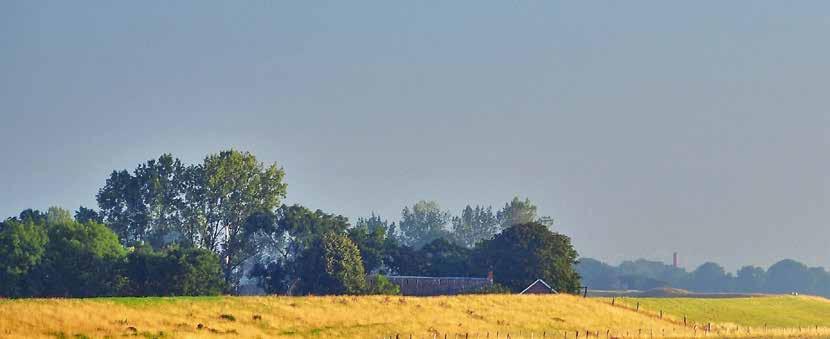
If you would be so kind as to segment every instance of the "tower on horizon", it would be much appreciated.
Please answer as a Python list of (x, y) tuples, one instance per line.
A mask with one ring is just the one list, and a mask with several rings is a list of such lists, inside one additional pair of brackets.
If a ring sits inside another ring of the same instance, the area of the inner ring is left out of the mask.
[(673, 266), (674, 268), (678, 268), (678, 254), (679, 253), (675, 252), (673, 254)]

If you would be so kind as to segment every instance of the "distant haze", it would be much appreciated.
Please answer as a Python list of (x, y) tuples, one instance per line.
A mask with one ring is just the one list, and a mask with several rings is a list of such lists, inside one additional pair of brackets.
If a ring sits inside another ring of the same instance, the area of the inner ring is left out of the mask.
[(579, 254), (612, 262), (641, 257), (671, 262), (671, 253), (680, 252), (680, 264), (690, 269), (708, 260), (719, 262), (732, 271), (742, 264), (767, 265), (786, 257), (813, 265), (830, 266), (828, 217), (830, 104), (829, 1), (568, 2), (542, 1), (358, 2), (337, 1), (251, 2), (156, 1), (122, 2), (0, 1), (0, 215), (4, 218), (27, 208), (95, 206), (94, 196), (112, 169), (133, 169), (138, 163), (168, 152), (192, 164), (211, 152), (232, 147), (254, 153), (263, 162), (277, 162), (287, 170), (288, 201), (354, 218), (374, 212), (398, 221), (401, 208), (422, 199), (435, 200), (457, 215), (466, 203), (500, 206), (517, 194), (539, 204), (540, 214), (555, 216), (560, 231), (572, 237)]

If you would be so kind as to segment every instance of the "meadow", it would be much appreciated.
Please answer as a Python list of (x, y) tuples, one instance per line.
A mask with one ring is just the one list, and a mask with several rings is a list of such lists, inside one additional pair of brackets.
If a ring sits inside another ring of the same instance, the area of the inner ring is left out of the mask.
[[(243, 297), (109, 298), (77, 299), (25, 299), (0, 301), (0, 338), (100, 338), (130, 336), (150, 338), (207, 338), (230, 337), (266, 338), (392, 338), (398, 335), (402, 338), (505, 338), (575, 338), (579, 331), (579, 337), (605, 337), (796, 336), (830, 335), (830, 301), (811, 297), (769, 297), (730, 299), (691, 299), (685, 298), (647, 299), (618, 298), (613, 306), (608, 298), (584, 298), (568, 295), (472, 295), (445, 297), (400, 297), (371, 296), (281, 297), (277, 296)], [(630, 307), (635, 302), (641, 302), (640, 313)], [(712, 322), (711, 331), (706, 331), (702, 324)], [(685, 327), (682, 320), (684, 315), (688, 318)]]

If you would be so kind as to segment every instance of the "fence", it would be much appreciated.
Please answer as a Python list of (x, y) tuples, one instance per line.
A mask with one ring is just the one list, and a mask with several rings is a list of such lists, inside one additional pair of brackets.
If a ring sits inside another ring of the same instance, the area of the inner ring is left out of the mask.
[(830, 327), (810, 326), (804, 326), (789, 328), (770, 327), (766, 325), (759, 327), (743, 326), (731, 324), (721, 324), (710, 322), (696, 322), (689, 319), (684, 315), (682, 319), (666, 316), (661, 309), (656, 312), (641, 310), (639, 301), (632, 307), (616, 302), (616, 296), (607, 302), (612, 306), (624, 309), (662, 320), (670, 325), (670, 331), (665, 328), (609, 329), (596, 330), (588, 329), (581, 330), (553, 329), (549, 331), (481, 331), (458, 333), (443, 333), (434, 331), (418, 334), (401, 334), (397, 333), (380, 336), (381, 339), (482, 339), (545, 339), (549, 338), (566, 339), (576, 339), (603, 338), (607, 339), (622, 338), (679, 338), (720, 337), (724, 338), (755, 337), (830, 337)]

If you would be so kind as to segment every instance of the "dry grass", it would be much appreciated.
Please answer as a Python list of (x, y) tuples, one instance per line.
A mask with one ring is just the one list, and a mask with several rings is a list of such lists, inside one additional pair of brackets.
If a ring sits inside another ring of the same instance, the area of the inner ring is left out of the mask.
[[(496, 338), (496, 332), (503, 339), (509, 332), (512, 338), (541, 338), (543, 332), (550, 338), (574, 337), (577, 330), (584, 339), (586, 330), (593, 332), (591, 337), (623, 337), (648, 336), (685, 337), (709, 335), (749, 336), (750, 333), (703, 332), (700, 328), (684, 327), (682, 323), (609, 305), (605, 300), (587, 299), (566, 295), (546, 296), (481, 295), (469, 296), (421, 298), (411, 297), (245, 297), (167, 298), (39, 299), (0, 301), (0, 338), (84, 338), (136, 336), (151, 338), (200, 338), (229, 337), (270, 338), (382, 338), (400, 334), (402, 338), (440, 338), (468, 334), (470, 338)], [(765, 335), (807, 335), (814, 332), (797, 332), (793, 329), (768, 329)], [(816, 334), (830, 334), (830, 330), (822, 329), (814, 330)], [(759, 336), (761, 330), (755, 328), (752, 336)]]

